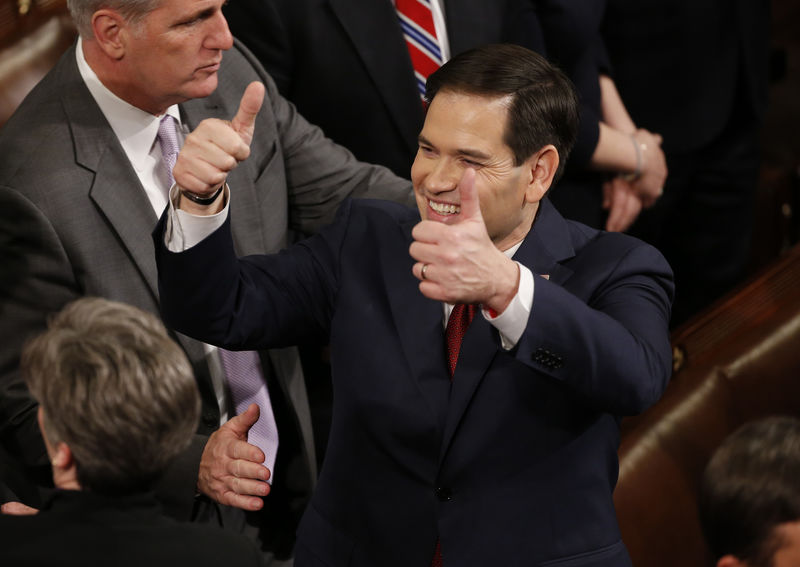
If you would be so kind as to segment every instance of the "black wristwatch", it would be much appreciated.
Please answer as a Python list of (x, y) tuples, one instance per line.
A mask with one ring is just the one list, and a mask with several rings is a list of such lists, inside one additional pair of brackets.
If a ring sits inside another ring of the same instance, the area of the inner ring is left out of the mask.
[(218, 197), (224, 188), (225, 184), (223, 183), (211, 196), (207, 197), (202, 197), (194, 193), (181, 189), (180, 191), (182, 195), (191, 201), (198, 204), (202, 206), (207, 206), (212, 204)]

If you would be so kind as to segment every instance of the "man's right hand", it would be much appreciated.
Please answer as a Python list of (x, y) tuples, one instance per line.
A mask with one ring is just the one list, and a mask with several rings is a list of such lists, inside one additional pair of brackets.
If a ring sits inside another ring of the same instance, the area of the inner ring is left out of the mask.
[[(242, 97), (237, 113), (230, 122), (212, 118), (203, 120), (194, 131), (187, 136), (173, 169), (174, 179), (180, 188), (201, 197), (209, 197), (224, 183), (228, 173), (249, 156), (255, 125), (256, 117), (263, 103), (265, 92), (264, 84), (254, 81), (246, 89)], [(185, 200), (189, 206), (191, 201)]]
[(270, 476), (270, 470), (264, 465), (265, 455), (259, 448), (246, 442), (249, 429), (257, 422), (260, 413), (257, 404), (251, 404), (245, 412), (231, 419), (211, 435), (202, 454), (198, 478), (198, 490), (219, 503), (251, 511), (260, 510), (263, 506), (263, 497), (269, 494), (270, 486), (266, 481)]

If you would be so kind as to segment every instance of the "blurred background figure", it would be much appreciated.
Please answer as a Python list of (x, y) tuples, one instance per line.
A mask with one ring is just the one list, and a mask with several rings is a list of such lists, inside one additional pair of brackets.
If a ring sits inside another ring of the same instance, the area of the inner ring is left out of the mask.
[(717, 561), (717, 567), (795, 567), (800, 564), (800, 445), (800, 420), (788, 417), (771, 417), (745, 424), (727, 438), (717, 450), (705, 470), (699, 502), (701, 522), (708, 543)]
[(667, 173), (660, 135), (638, 127), (629, 114), (612, 78), (607, 54), (600, 32), (607, 2), (595, 0), (533, 0), (543, 35), (547, 57), (564, 70), (575, 84), (581, 99), (581, 124), (578, 140), (567, 164), (565, 175), (549, 197), (563, 215), (593, 227), (614, 231), (626, 231), (644, 208), (652, 206), (660, 197)]
[(766, 107), (768, 85), (769, 3), (765, 0), (608, 0), (602, 31), (616, 85), (636, 124), (661, 134), (669, 172), (663, 196), (653, 208), (643, 212), (630, 232), (660, 248), (672, 266), (676, 276), (676, 296), (672, 324), (677, 325), (737, 284), (745, 274), (751, 240), (754, 196), (758, 177), (759, 153), (758, 135)]
[(190, 363), (179, 346), (170, 339), (162, 323), (154, 316), (129, 305), (98, 298), (84, 298), (67, 305), (48, 325), (48, 329), (25, 346), (21, 366), (25, 381), (39, 403), (38, 420), (52, 465), (55, 490), (39, 513), (22, 516), (0, 515), (0, 561), (4, 565), (142, 566), (207, 565), (262, 565), (260, 551), (246, 537), (208, 526), (178, 522), (163, 515), (151, 488), (173, 458), (188, 446), (200, 416), (200, 399)]

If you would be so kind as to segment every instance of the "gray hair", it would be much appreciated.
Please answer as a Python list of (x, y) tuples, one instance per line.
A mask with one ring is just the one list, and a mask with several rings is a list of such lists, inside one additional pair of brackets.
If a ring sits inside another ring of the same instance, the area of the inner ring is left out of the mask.
[(104, 493), (121, 493), (149, 488), (176, 455), (188, 446), (199, 419), (200, 400), (191, 366), (182, 350), (170, 337), (158, 318), (135, 307), (101, 298), (82, 298), (71, 303), (49, 321), (47, 330), (27, 343), (22, 353), (21, 369), (29, 389), (43, 409), (43, 434), (52, 445), (62, 441), (69, 446), (75, 459), (78, 480), (82, 488)]
[(81, 37), (88, 39), (93, 38), (92, 19), (93, 14), (99, 10), (105, 8), (117, 11), (128, 21), (132, 23), (138, 23), (149, 13), (155, 9), (163, 0), (67, 0), (68, 9)]

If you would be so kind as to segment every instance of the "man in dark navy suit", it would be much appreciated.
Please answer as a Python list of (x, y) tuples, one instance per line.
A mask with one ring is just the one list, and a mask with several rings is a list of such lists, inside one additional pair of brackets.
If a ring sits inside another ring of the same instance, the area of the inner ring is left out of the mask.
[[(171, 194), (171, 206), (155, 232), (163, 316), (180, 331), (231, 349), (289, 345), (313, 335), (330, 339), (334, 389), (333, 419), (325, 466), (297, 534), (296, 565), (427, 566), (433, 560), (456, 566), (511, 565), (618, 566), (631, 564), (618, 530), (612, 497), (618, 469), (619, 416), (641, 411), (658, 399), (670, 376), (671, 354), (667, 328), (673, 288), (670, 268), (656, 249), (623, 234), (601, 232), (562, 218), (544, 196), (561, 171), (577, 131), (577, 96), (568, 80), (541, 57), (519, 46), (478, 48), (455, 57), (427, 80), (428, 111), (411, 175), (419, 211), (377, 201), (350, 201), (341, 208), (333, 226), (277, 255), (237, 258), (231, 246), (229, 204), (237, 199), (234, 186), (206, 206), (185, 198), (184, 191), (212, 196), (235, 161), (245, 157), (250, 120), (260, 104), (261, 86), (250, 85), (234, 122), (247, 134), (238, 143), (221, 123), (186, 144), (175, 168), (178, 187)], [(243, 446), (238, 470), (255, 480), (262, 472)]]

